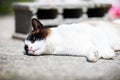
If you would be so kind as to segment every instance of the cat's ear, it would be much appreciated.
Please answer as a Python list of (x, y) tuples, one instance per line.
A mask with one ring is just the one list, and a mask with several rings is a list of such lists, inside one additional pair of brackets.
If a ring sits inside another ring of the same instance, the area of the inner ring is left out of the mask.
[(32, 25), (34, 30), (43, 29), (44, 27), (40, 21), (38, 19), (34, 18), (32, 20)]

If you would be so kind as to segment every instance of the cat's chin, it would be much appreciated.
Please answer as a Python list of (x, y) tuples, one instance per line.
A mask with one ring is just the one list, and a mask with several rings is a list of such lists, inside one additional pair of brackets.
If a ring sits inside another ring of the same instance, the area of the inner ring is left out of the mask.
[(26, 55), (33, 56), (39, 56), (40, 54), (39, 50), (37, 51), (38, 50), (34, 51), (28, 51), (27, 50)]

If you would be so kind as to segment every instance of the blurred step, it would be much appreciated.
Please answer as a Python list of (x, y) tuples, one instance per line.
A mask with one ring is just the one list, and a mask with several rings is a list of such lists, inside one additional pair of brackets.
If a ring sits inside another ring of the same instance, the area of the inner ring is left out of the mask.
[(34, 17), (35, 18), (39, 19), (44, 26), (47, 27), (55, 27), (63, 23), (73, 23), (82, 22), (80, 21), (94, 18), (98, 19), (96, 18), (102, 18), (100, 19), (104, 18), (107, 13), (108, 10), (110, 6), (110, 4), (104, 3), (97, 3), (90, 1), (79, 1), (81, 2), (74, 4), (76, 3), (66, 4), (68, 3), (63, 4), (65, 3), (53, 4), (42, 4), (35, 2), (29, 2), (19, 3), (21, 2), (15, 3), (14, 2), (13, 7), (15, 14), (15, 35), (16, 33), (18, 34), (22, 34), (26, 35), (28, 33), (32, 30), (31, 19), (32, 18)]

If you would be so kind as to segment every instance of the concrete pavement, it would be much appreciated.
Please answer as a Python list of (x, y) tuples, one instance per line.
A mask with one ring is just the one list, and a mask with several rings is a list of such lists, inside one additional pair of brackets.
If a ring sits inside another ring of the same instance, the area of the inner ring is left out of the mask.
[(59, 56), (53, 55), (35, 56), (30, 56), (24, 55), (24, 51), (23, 46), (24, 46), (24, 42), (20, 40), (16, 40), (11, 38), (14, 32), (14, 16), (3, 16), (5, 17), (0, 17), (0, 80), (120, 80), (120, 55), (116, 56), (114, 60), (104, 60), (102, 59), (95, 63), (93, 63), (87, 62), (85, 58), (84, 57), (70, 56)]

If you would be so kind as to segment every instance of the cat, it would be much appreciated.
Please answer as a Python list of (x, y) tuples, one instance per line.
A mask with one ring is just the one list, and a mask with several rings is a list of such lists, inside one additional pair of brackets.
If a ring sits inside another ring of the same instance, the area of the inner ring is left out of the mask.
[(34, 18), (33, 18), (31, 22), (32, 22), (33, 30), (29, 33), (25, 39), (25, 47), (26, 54), (31, 55), (51, 54), (64, 54), (73, 55), (84, 56), (88, 61), (95, 62), (99, 60), (101, 58), (108, 59), (112, 59), (115, 55), (115, 51), (120, 49), (120, 25), (116, 23), (112, 22), (102, 21), (87, 21), (79, 23), (67, 24), (62, 24), (57, 27), (51, 28), (47, 28), (43, 26), (43, 25), (38, 19)]

